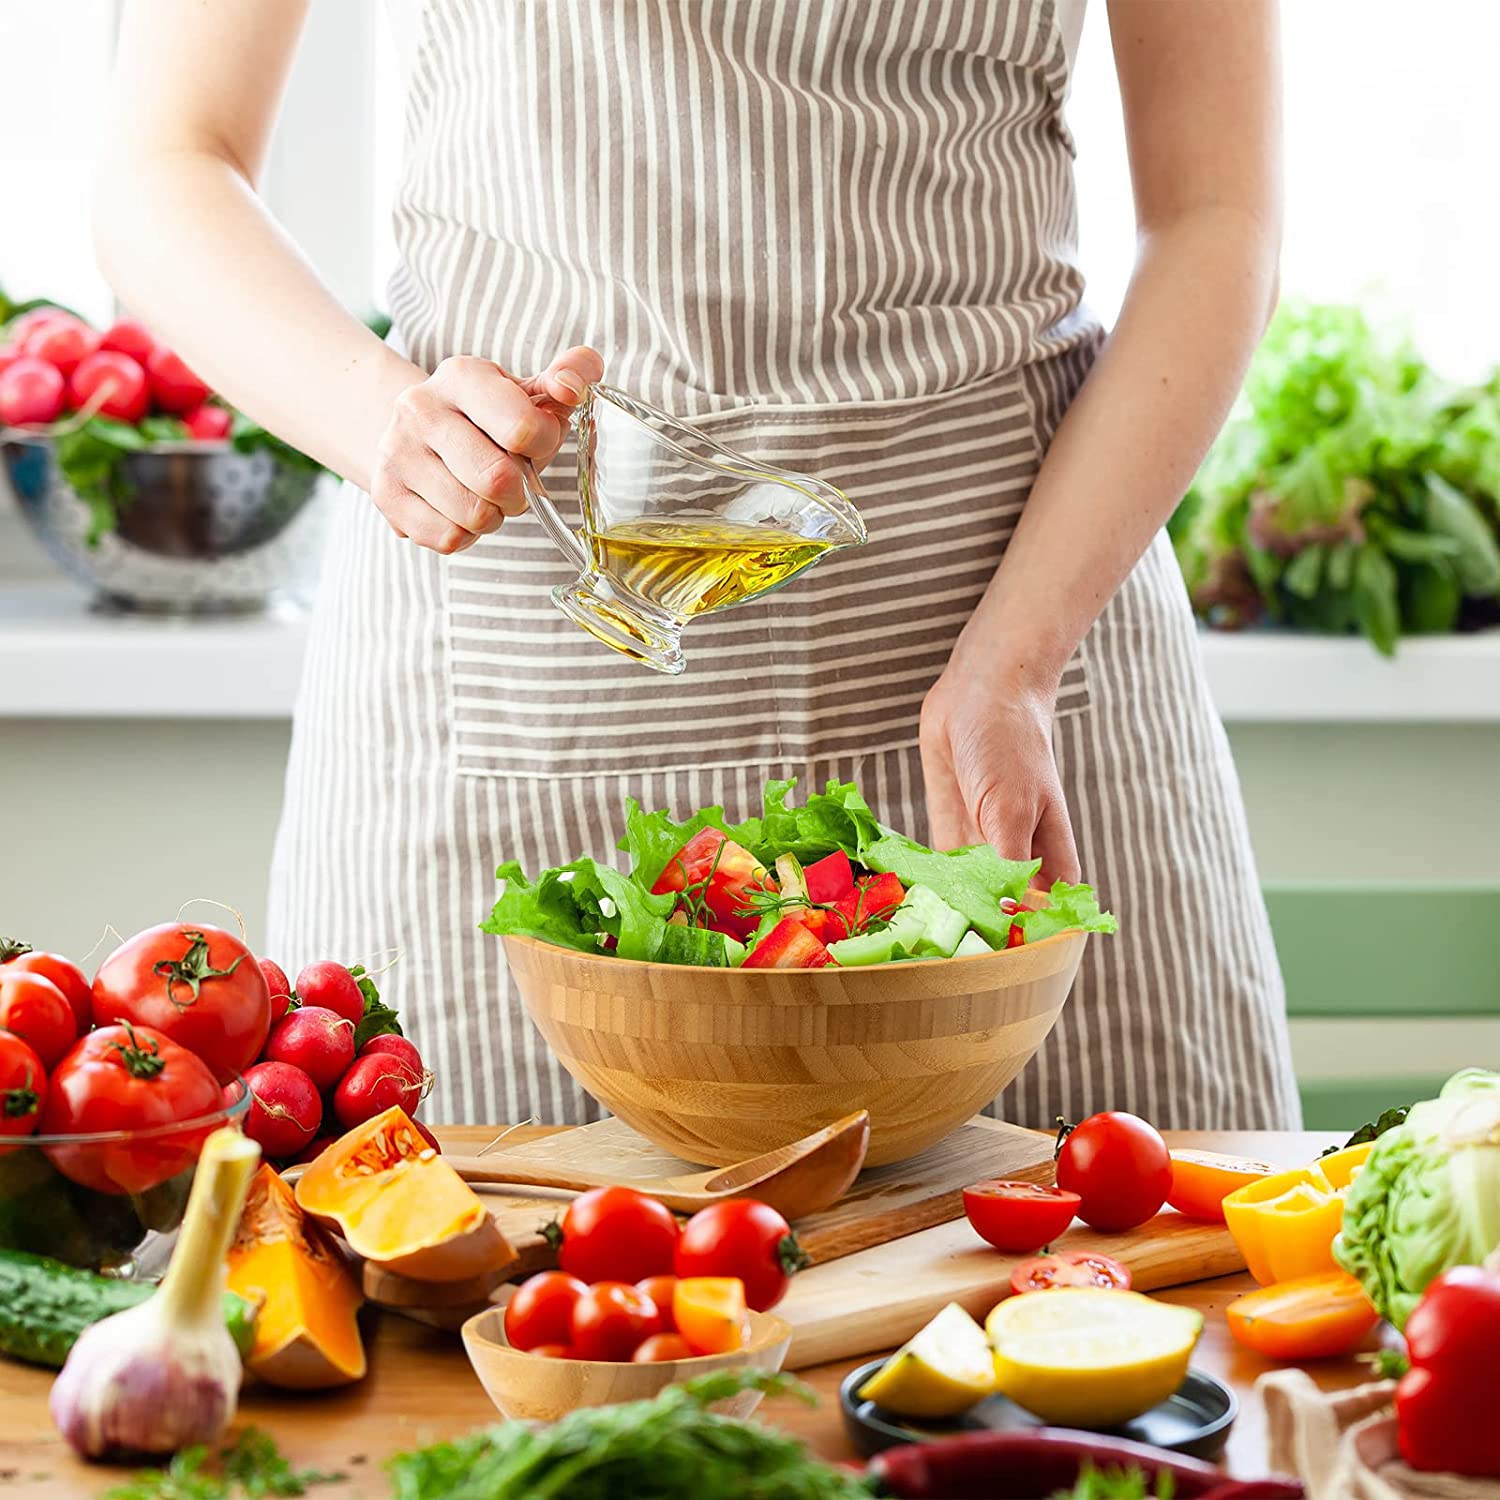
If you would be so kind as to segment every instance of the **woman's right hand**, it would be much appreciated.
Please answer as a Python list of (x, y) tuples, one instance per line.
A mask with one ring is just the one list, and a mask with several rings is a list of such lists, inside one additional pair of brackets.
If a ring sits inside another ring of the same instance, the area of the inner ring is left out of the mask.
[(526, 380), (513, 377), (492, 361), (461, 355), (443, 360), (429, 377), (404, 389), (395, 399), (392, 414), (379, 444), (369, 491), (377, 508), (398, 535), (445, 555), (461, 551), (527, 508), (517, 458), (527, 458), (539, 469), (553, 458), (563, 439), (569, 415), (603, 373), (602, 357), (589, 347), (576, 347), (559, 356), (541, 375)]

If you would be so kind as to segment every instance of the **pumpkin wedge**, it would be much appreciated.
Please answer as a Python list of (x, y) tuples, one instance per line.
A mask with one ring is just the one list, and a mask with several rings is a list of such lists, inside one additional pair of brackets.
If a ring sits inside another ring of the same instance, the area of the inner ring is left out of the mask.
[(400, 1106), (394, 1106), (334, 1141), (309, 1165), (297, 1185), (296, 1201), (306, 1213), (336, 1229), (355, 1254), (392, 1272), (418, 1281), (449, 1282), (485, 1276), (514, 1262), (517, 1257), (475, 1192), (425, 1140)]
[(229, 1258), (228, 1285), (243, 1297), (262, 1302), (247, 1366), (268, 1384), (289, 1389), (319, 1389), (355, 1382), (364, 1376), (367, 1364), (356, 1317), (363, 1299), (349, 1265), (316, 1226), (306, 1221), (290, 1188), (270, 1166), (262, 1164), (254, 1177)]

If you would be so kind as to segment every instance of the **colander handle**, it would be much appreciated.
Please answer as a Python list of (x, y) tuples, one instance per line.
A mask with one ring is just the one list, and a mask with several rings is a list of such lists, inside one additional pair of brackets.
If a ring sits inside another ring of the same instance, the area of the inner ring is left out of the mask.
[(578, 535), (563, 518), (545, 489), (530, 460), (516, 456), (528, 505), (536, 515), (555, 544), (573, 566), (582, 574), (587, 573), (591, 565), (589, 555)]

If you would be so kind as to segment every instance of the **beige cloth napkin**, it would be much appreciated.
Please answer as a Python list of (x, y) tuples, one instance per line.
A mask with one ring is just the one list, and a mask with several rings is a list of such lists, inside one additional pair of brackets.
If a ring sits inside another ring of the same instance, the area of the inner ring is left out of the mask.
[(1392, 1404), (1396, 1382), (1382, 1380), (1339, 1392), (1323, 1392), (1303, 1370), (1289, 1369), (1264, 1374), (1256, 1384), (1266, 1411), (1271, 1471), (1296, 1474), (1306, 1486), (1309, 1500), (1500, 1500), (1500, 1481), (1413, 1470), (1400, 1460)]

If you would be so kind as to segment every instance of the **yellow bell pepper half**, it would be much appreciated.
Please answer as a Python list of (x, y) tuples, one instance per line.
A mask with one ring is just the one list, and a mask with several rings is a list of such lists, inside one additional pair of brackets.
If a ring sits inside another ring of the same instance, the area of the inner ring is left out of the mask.
[(1342, 1225), (1345, 1191), (1371, 1152), (1371, 1142), (1335, 1152), (1304, 1167), (1279, 1173), (1238, 1188), (1223, 1199), (1224, 1220), (1254, 1279), (1263, 1286), (1336, 1269), (1331, 1246)]

